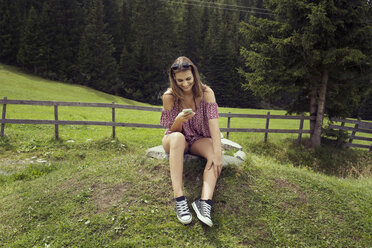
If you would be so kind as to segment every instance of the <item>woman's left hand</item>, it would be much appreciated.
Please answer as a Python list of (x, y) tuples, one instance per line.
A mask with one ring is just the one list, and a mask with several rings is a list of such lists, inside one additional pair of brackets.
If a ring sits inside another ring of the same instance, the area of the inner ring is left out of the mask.
[(219, 154), (214, 154), (214, 155), (209, 162), (210, 162), (208, 169), (209, 170), (213, 168), (216, 178), (218, 178), (221, 173), (222, 167), (222, 153), (217, 153)]

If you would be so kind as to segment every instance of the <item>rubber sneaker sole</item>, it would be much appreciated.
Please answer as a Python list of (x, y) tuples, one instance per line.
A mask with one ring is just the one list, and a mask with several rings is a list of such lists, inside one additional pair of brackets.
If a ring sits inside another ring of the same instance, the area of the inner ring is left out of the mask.
[(190, 215), (190, 218), (186, 220), (181, 219), (177, 214), (178, 221), (179, 220), (182, 224), (187, 225), (185, 224), (190, 224), (192, 221), (192, 215)]
[(203, 216), (201, 214), (198, 209), (198, 208), (195, 203), (194, 201), (192, 204), (192, 206), (193, 208), (196, 213), (199, 220), (202, 221), (202, 222), (210, 227), (214, 226), (213, 225), (212, 221), (210, 219)]

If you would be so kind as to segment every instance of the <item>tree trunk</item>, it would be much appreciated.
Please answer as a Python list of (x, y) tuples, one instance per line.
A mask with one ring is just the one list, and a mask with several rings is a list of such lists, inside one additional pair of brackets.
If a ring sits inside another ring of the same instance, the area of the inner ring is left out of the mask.
[(329, 76), (328, 73), (328, 69), (323, 69), (321, 79), (321, 83), (318, 100), (317, 114), (316, 121), (313, 134), (311, 139), (312, 147), (317, 147), (321, 145), (321, 137), (325, 107), (325, 103), (327, 90), (327, 85)]
[[(310, 96), (310, 114), (311, 118), (313, 116), (315, 117), (317, 114), (317, 88), (315, 83), (313, 83), (312, 86)], [(310, 140), (312, 140), (313, 135), (315, 127), (316, 120), (314, 119), (315, 120), (310, 120), (310, 132), (311, 130), (310, 136)]]

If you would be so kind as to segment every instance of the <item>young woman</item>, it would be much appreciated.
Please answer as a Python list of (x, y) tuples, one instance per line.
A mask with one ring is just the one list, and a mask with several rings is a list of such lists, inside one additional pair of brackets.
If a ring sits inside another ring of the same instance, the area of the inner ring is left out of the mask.
[[(218, 107), (212, 89), (201, 82), (198, 70), (191, 60), (185, 57), (180, 57), (175, 60), (170, 69), (169, 73), (170, 87), (163, 95), (163, 108), (160, 123), (167, 128), (162, 143), (165, 150), (169, 154), (170, 172), (176, 207), (177, 216), (180, 222), (184, 224), (189, 224), (192, 220), (192, 215), (189, 209), (183, 190), (183, 165), (184, 153), (188, 152), (203, 157), (207, 160), (203, 175), (203, 185), (200, 199), (193, 202), (192, 206), (196, 213), (199, 220), (209, 226), (213, 225), (211, 218), (212, 199), (216, 183), (222, 168), (222, 161), (221, 140), (218, 119)], [(189, 111), (182, 111), (189, 108)]]

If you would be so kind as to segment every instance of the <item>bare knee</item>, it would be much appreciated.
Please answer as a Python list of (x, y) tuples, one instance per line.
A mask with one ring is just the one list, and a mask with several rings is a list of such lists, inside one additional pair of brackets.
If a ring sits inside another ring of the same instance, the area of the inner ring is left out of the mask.
[(183, 149), (186, 153), (188, 149), (188, 145), (184, 135), (182, 133), (178, 132), (174, 132), (174, 133), (169, 134), (164, 137), (162, 142), (164, 150), (168, 153), (170, 153), (170, 150), (173, 149), (173, 150), (178, 149)]
[(170, 149), (171, 149), (177, 148), (182, 149), (180, 148), (185, 149), (186, 144), (186, 140), (184, 135), (182, 133), (178, 132), (173, 132), (175, 133), (171, 133), (169, 139), (170, 137)]

